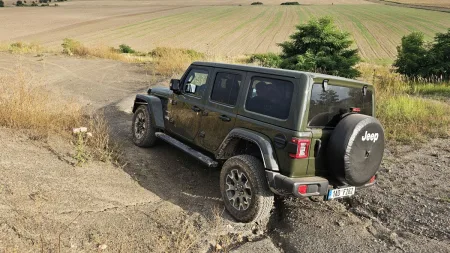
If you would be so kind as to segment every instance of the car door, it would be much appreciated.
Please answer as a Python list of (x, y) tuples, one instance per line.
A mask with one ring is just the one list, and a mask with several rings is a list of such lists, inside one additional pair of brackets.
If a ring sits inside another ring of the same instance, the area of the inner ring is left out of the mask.
[(169, 106), (169, 128), (171, 132), (189, 141), (194, 141), (199, 130), (202, 113), (204, 106), (204, 95), (208, 85), (210, 73), (213, 68), (192, 66), (188, 71), (181, 81), (181, 94), (174, 94)]
[(212, 152), (218, 149), (219, 146), (227, 135), (233, 128), (236, 120), (237, 108), (236, 106), (242, 85), (245, 79), (245, 72), (216, 68), (213, 75), (214, 77), (214, 81), (208, 91), (209, 95), (205, 103), (205, 110), (201, 122), (200, 133), (201, 139), (199, 138), (200, 145)]

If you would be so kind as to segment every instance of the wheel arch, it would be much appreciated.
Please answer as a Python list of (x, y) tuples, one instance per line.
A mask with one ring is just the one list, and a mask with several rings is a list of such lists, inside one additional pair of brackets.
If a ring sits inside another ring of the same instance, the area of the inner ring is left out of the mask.
[[(259, 157), (262, 161), (265, 168), (269, 170), (275, 171), (279, 171), (278, 163), (275, 157), (275, 152), (271, 144), (270, 139), (266, 136), (254, 131), (242, 128), (236, 128), (231, 130), (219, 147), (216, 153), (216, 159), (220, 159), (222, 160), (227, 159), (235, 155), (245, 154), (249, 154), (257, 149)], [(239, 151), (239, 147), (244, 144), (245, 146), (247, 143), (251, 145), (249, 149), (251, 149), (246, 152)]]
[(156, 127), (154, 128), (163, 129), (165, 128), (164, 121), (164, 116), (162, 103), (161, 99), (155, 96), (151, 95), (144, 95), (138, 94), (135, 99), (134, 102), (132, 110), (133, 114), (137, 109), (138, 107), (142, 105), (146, 105), (147, 109), (148, 109), (152, 119), (152, 124)]

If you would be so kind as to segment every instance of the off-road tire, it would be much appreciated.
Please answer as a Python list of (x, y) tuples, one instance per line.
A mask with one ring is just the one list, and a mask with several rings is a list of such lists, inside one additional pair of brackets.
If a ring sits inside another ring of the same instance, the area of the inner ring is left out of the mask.
[[(257, 222), (260, 224), (267, 222), (274, 204), (274, 194), (270, 191), (262, 162), (255, 157), (250, 155), (240, 155), (229, 158), (224, 164), (221, 171), (220, 180), (220, 188), (224, 203), (226, 208), (233, 218), (241, 222)], [(243, 173), (248, 180), (249, 185), (251, 189), (251, 201), (246, 210), (237, 210), (230, 201), (227, 195), (227, 190), (228, 186), (226, 184), (227, 176), (234, 170), (236, 170)]]
[[(140, 105), (136, 110), (133, 116), (132, 123), (132, 137), (134, 144), (140, 147), (149, 147), (154, 146), (157, 139), (155, 133), (156, 131), (152, 124), (150, 114), (148, 109), (146, 105)], [(143, 131), (142, 136), (139, 136), (136, 131), (136, 126), (138, 119), (139, 121), (142, 116), (144, 120), (143, 124), (145, 128)]]

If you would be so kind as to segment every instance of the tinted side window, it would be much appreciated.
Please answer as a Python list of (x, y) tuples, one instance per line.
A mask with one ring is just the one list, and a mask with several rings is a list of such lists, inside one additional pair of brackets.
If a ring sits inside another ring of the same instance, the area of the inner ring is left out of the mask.
[(335, 127), (339, 121), (342, 114), (349, 112), (351, 107), (356, 107), (361, 109), (361, 114), (372, 115), (372, 92), (368, 89), (366, 96), (363, 96), (362, 88), (356, 88), (328, 85), (327, 91), (323, 91), (322, 84), (314, 84), (313, 87), (311, 96), (308, 125), (314, 127)]
[(193, 68), (195, 69), (191, 69), (189, 73), (186, 77), (183, 84), (183, 90), (185, 93), (192, 94), (196, 96), (202, 96), (203, 93), (206, 88), (206, 84), (208, 76), (208, 71), (205, 69), (199, 69)]
[(217, 73), (216, 77), (211, 95), (211, 100), (216, 102), (234, 106), (236, 103), (239, 91), (240, 86), (242, 81), (242, 76), (237, 74), (225, 73)]
[(254, 77), (251, 82), (247, 97), (245, 108), (250, 111), (276, 118), (283, 119), (287, 119), (289, 115), (290, 107), (293, 93), (294, 85), (293, 83), (288, 81), (268, 78)]

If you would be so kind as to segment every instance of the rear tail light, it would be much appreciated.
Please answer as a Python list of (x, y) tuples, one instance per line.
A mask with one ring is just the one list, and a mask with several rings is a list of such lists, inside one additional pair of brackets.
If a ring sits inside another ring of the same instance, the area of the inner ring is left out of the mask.
[(298, 193), (302, 194), (306, 194), (307, 192), (308, 186), (306, 185), (299, 185), (298, 188)]
[(353, 107), (349, 110), (352, 112), (355, 112), (360, 113), (361, 112), (361, 108)]
[(374, 183), (376, 179), (376, 176), (375, 175), (371, 177), (369, 183)]
[(291, 158), (300, 159), (308, 158), (309, 156), (310, 140), (308, 139), (301, 139), (293, 138), (292, 141), (297, 146), (295, 155), (294, 153), (289, 154), (289, 155)]

